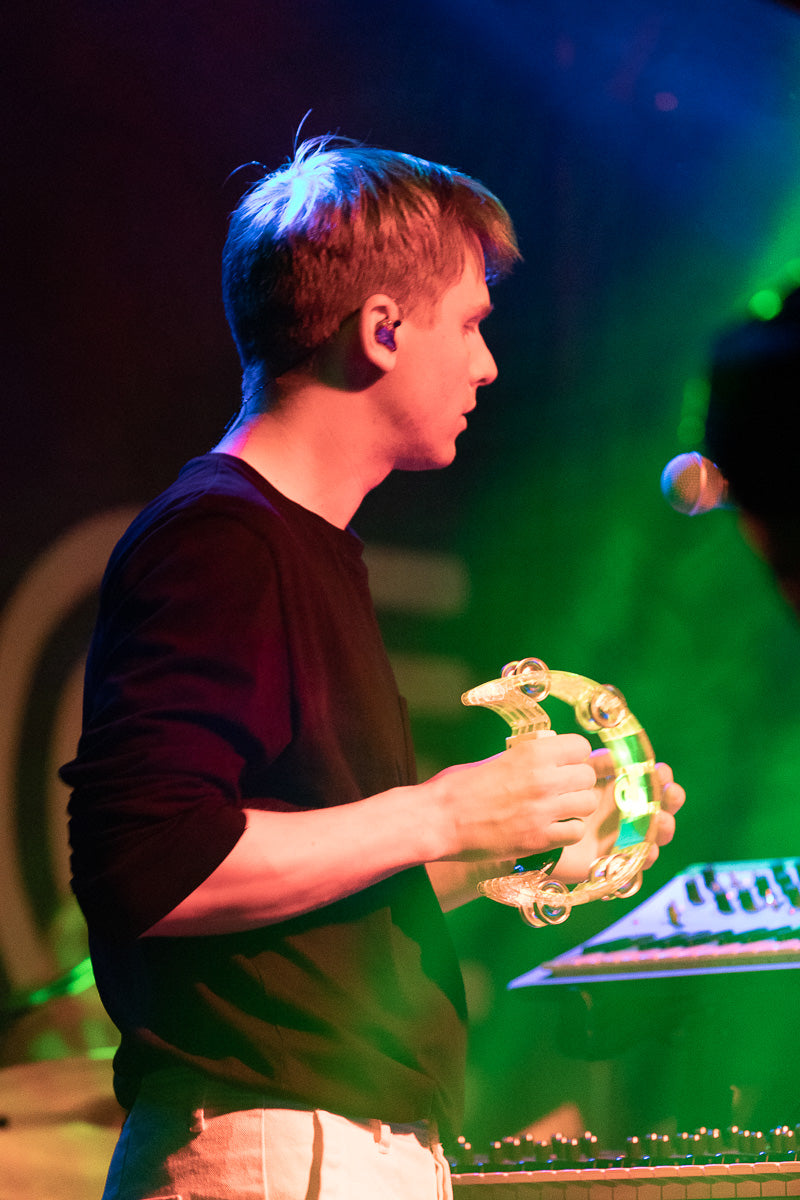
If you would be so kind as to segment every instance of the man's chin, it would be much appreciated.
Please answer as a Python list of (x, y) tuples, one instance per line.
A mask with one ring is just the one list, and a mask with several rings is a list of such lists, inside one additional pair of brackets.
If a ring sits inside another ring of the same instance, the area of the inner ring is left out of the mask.
[(398, 462), (395, 469), (412, 472), (442, 469), (452, 464), (456, 456), (456, 446), (455, 440), (448, 446), (441, 446), (435, 449), (431, 448), (409, 455)]
[(452, 464), (456, 456), (455, 446), (449, 455), (438, 455), (405, 460), (396, 465), (395, 469), (410, 472), (418, 472), (442, 469)]

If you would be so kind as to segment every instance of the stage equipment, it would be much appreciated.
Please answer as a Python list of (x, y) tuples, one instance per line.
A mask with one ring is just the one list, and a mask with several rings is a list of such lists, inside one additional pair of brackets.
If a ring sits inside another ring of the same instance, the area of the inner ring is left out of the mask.
[(498, 902), (517, 907), (526, 922), (535, 927), (565, 922), (574, 905), (598, 899), (632, 897), (640, 887), (643, 866), (655, 837), (661, 794), (652, 748), (646, 734), (617, 689), (576, 674), (550, 670), (540, 659), (528, 658), (506, 664), (500, 677), (472, 689), (461, 697), (465, 705), (486, 707), (500, 714), (512, 730), (505, 743), (511, 749), (518, 741), (552, 734), (549, 717), (540, 704), (549, 694), (572, 705), (577, 722), (588, 734), (596, 734), (608, 750), (612, 759), (614, 797), (620, 816), (619, 834), (611, 851), (593, 863), (587, 879), (570, 888), (550, 876), (556, 859), (530, 871), (519, 865), (512, 875), (481, 881), (478, 891)]
[(631, 1123), (667, 1131), (713, 1125), (724, 1129), (733, 1124), (764, 1131), (783, 1121), (800, 1122), (797, 1076), (799, 1060), (794, 1033), (800, 972), (800, 858), (775, 856), (768, 859), (693, 863), (602, 931), (564, 953), (556, 953), (507, 984), (512, 993), (530, 1000), (534, 1021), (551, 1033), (556, 1056), (605, 1064), (586, 1073), (594, 1086), (581, 1095), (582, 1121), (602, 1129), (602, 1136), (618, 1143)]
[(661, 489), (664, 497), (673, 509), (687, 515), (704, 514), (717, 509), (729, 509), (729, 486), (716, 464), (696, 451), (678, 455), (665, 466), (661, 476)]
[(510, 989), (543, 985), (578, 984), (678, 976), (711, 975), (800, 968), (800, 859), (794, 858), (692, 864), (628, 914), (586, 942), (510, 982)]
[(725, 1131), (705, 1127), (673, 1137), (656, 1134), (629, 1137), (624, 1148), (614, 1151), (602, 1150), (591, 1132), (580, 1138), (565, 1139), (557, 1135), (545, 1142), (516, 1137), (493, 1142), (484, 1153), (463, 1144), (451, 1159), (455, 1200), (554, 1200), (732, 1200), (739, 1197), (779, 1197), (800, 1195), (800, 1164), (797, 1147), (800, 1126), (785, 1125), (763, 1132), (731, 1128)]

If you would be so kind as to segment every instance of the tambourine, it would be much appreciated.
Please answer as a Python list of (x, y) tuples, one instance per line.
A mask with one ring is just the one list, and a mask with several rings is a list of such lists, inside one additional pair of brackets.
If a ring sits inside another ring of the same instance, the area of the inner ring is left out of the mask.
[(550, 731), (550, 719), (540, 704), (549, 694), (572, 705), (577, 722), (587, 733), (596, 734), (610, 753), (613, 766), (614, 799), (620, 814), (619, 834), (611, 851), (593, 862), (587, 879), (570, 888), (550, 876), (556, 859), (530, 871), (519, 865), (512, 875), (481, 881), (478, 891), (498, 902), (517, 907), (525, 921), (536, 927), (565, 922), (574, 906), (598, 899), (625, 898), (634, 895), (641, 885), (643, 866), (655, 837), (662, 795), (652, 748), (647, 736), (618, 689), (572, 673), (552, 671), (539, 659), (528, 658), (506, 664), (499, 679), (492, 680), (468, 691), (460, 698), (465, 705), (486, 707), (500, 714), (513, 731), (506, 739), (507, 748), (522, 739), (542, 736)]

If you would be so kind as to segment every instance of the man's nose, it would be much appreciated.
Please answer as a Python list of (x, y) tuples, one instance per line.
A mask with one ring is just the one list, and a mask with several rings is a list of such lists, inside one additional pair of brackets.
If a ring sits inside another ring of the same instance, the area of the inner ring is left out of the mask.
[(497, 378), (498, 370), (495, 361), (484, 340), (480, 339), (480, 348), (476, 352), (473, 368), (473, 386), (485, 386), (492, 383)]

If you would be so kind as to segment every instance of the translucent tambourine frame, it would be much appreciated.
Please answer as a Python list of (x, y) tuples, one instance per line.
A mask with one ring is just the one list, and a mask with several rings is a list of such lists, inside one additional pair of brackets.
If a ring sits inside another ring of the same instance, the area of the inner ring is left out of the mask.
[(501, 903), (517, 907), (526, 922), (537, 927), (565, 922), (573, 907), (593, 900), (630, 897), (640, 889), (644, 864), (655, 838), (661, 794), (652, 747), (645, 732), (628, 707), (623, 695), (615, 688), (573, 673), (552, 671), (539, 659), (528, 658), (506, 664), (500, 677), (472, 689), (461, 696), (464, 705), (485, 707), (500, 714), (512, 730), (506, 741), (508, 748), (521, 739), (541, 736), (551, 731), (550, 719), (539, 703), (549, 695), (572, 705), (577, 722), (587, 733), (596, 735), (609, 752), (612, 761), (614, 797), (619, 813), (619, 832), (610, 852), (594, 861), (586, 879), (570, 888), (550, 876), (553, 863), (529, 871), (520, 867), (510, 875), (481, 881), (479, 892)]

